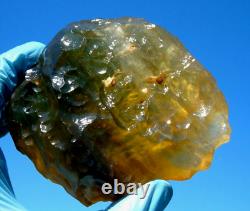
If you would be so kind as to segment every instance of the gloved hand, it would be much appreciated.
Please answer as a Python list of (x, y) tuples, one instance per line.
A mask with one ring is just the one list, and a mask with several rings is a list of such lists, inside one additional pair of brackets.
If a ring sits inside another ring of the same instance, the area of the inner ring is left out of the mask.
[[(39, 57), (44, 48), (43, 44), (36, 42), (31, 42), (17, 47), (7, 52), (0, 55), (0, 136), (6, 135), (7, 131), (5, 117), (5, 103), (9, 100), (14, 89), (22, 80), (24, 76), (25, 70), (30, 68), (37, 63)], [(0, 148), (0, 211), (26, 211), (17, 201), (15, 197), (13, 189), (9, 178), (8, 171), (4, 155)]]
[[(1, 55), (0, 56), (0, 136), (4, 135), (8, 132), (6, 127), (5, 114), (5, 103), (9, 100), (12, 93), (16, 86), (23, 80), (25, 71), (37, 63), (38, 59), (44, 48), (43, 44), (36, 42), (32, 42), (19, 46)], [(137, 195), (130, 195), (112, 204), (104, 210), (117, 211), (123, 210), (130, 211), (161, 211), (167, 206), (173, 194), (172, 187), (166, 181), (160, 180), (155, 180), (150, 183), (147, 193), (144, 199), (141, 199), (140, 188)], [(9, 177), (6, 162), (3, 154), (0, 148), (0, 210), (3, 211), (26, 211), (16, 200)]]
[(4, 53), (0, 55), (0, 137), (7, 133), (5, 117), (5, 103), (9, 100), (12, 93), (16, 86), (23, 80), (24, 76), (26, 70), (30, 68), (37, 63), (39, 57), (45, 46), (43, 44), (36, 42), (30, 42), (23, 45), (19, 46)]

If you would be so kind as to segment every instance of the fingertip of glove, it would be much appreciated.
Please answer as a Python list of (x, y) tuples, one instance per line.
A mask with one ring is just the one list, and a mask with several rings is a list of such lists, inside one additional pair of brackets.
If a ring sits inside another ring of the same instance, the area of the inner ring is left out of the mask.
[(42, 43), (37, 41), (29, 41), (31, 42), (27, 42), (22, 45), (25, 46), (26, 46), (30, 48), (44, 48), (45, 46), (46, 45)]
[(15, 66), (15, 64), (16, 64), (21, 67), (18, 69), (26, 69), (29, 65), (29, 64), (33, 65), (44, 50), (45, 46), (43, 43), (34, 41), (31, 41), (18, 46), (0, 55), (0, 58), (7, 60)]
[(44, 44), (40, 42), (35, 41), (31, 41), (31, 42), (24, 43), (24, 44), (18, 47), (22, 48), (30, 52), (32, 52), (40, 55), (44, 48), (45, 48), (45, 44)]
[(173, 189), (170, 183), (164, 180), (155, 180), (151, 182), (150, 183), (151, 188), (157, 189), (157, 191), (164, 193), (166, 193), (167, 194), (167, 198), (172, 198), (173, 194)]
[(172, 188), (171, 184), (168, 182), (164, 180), (156, 179), (158, 180), (151, 181), (150, 184), (156, 186), (162, 186), (168, 188)]
[[(26, 70), (30, 68), (32, 66), (37, 63), (38, 59), (42, 53), (45, 47), (45, 46), (43, 43), (35, 41), (30, 41), (32, 42), (28, 42), (16, 47), (17, 48), (12, 49), (12, 53), (11, 51), (10, 54), (14, 55), (13, 63), (19, 64), (20, 66), (21, 67), (16, 69)], [(21, 63), (23, 65), (20, 65)]]

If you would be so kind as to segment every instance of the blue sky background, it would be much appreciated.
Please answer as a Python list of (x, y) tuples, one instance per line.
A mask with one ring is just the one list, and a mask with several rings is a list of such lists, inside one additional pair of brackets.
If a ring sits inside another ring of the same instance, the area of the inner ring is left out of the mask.
[[(212, 166), (208, 171), (198, 173), (190, 180), (182, 182), (171, 182), (174, 190), (174, 195), (167, 210), (172, 211), (250, 211), (250, 142), (249, 136), (250, 128), (250, 38), (250, 1), (246, 0), (190, 0), (186, 1), (176, 0), (156, 0), (152, 1), (144, 0), (128, 0), (124, 1), (112, 0), (89, 1), (81, 0), (44, 0), (40, 1), (30, 0), (23, 1), (17, 0), (1, 0), (0, 7), (0, 53), (28, 41), (39, 41), (47, 44), (60, 29), (70, 22), (82, 19), (117, 17), (125, 16), (142, 17), (161, 26), (177, 36), (197, 59), (210, 71), (216, 79), (220, 88), (226, 96), (230, 111), (230, 122), (233, 131), (231, 141), (217, 150)], [(0, 146), (5, 154), (15, 192), (20, 202), (31, 211), (72, 211), (95, 210), (101, 207), (102, 203), (86, 208), (65, 192), (63, 188), (42, 177), (36, 170), (31, 161), (16, 150), (10, 136), (8, 135), (0, 140)]]

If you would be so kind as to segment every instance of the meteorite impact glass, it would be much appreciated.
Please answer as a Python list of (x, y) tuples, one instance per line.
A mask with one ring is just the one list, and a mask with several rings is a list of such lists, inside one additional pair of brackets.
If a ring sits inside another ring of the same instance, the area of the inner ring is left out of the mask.
[(25, 80), (15, 91), (8, 108), (9, 116), (9, 128), (17, 149), (28, 156), (34, 163), (39, 172), (52, 181), (61, 185), (72, 195), (84, 204), (89, 205), (101, 200), (115, 200), (118, 196), (114, 194), (103, 194), (101, 190), (102, 184), (107, 183), (113, 184), (114, 178), (123, 183), (133, 182), (138, 183), (144, 183), (157, 178), (163, 179), (182, 180), (188, 179), (196, 172), (208, 168), (216, 148), (229, 140), (230, 130), (228, 122), (228, 110), (224, 97), (217, 87), (214, 78), (191, 55), (176, 38), (161, 28), (142, 19), (123, 18), (121, 19), (99, 19), (72, 23), (60, 31), (48, 45), (43, 53), (37, 66), (27, 72)]

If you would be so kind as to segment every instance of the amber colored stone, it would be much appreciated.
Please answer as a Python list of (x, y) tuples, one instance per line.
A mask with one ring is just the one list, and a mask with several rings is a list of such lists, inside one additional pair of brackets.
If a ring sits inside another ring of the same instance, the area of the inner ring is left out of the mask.
[(17, 149), (28, 156), (34, 163), (39, 172), (52, 181), (61, 185), (73, 196), (86, 205), (102, 200), (114, 200), (118, 197), (112, 194), (108, 195), (102, 194), (101, 189), (102, 183), (111, 182), (116, 178), (121, 182), (146, 182), (157, 178), (169, 180), (183, 180), (188, 179), (196, 172), (208, 168), (216, 148), (229, 140), (230, 132), (228, 121), (228, 110), (224, 97), (217, 87), (214, 78), (191, 55), (175, 37), (159, 27), (140, 19), (123, 18), (119, 19), (82, 21), (70, 24), (56, 35), (46, 48), (37, 66), (27, 72), (24, 82), (15, 90), (8, 108), (9, 116), (9, 128)]

